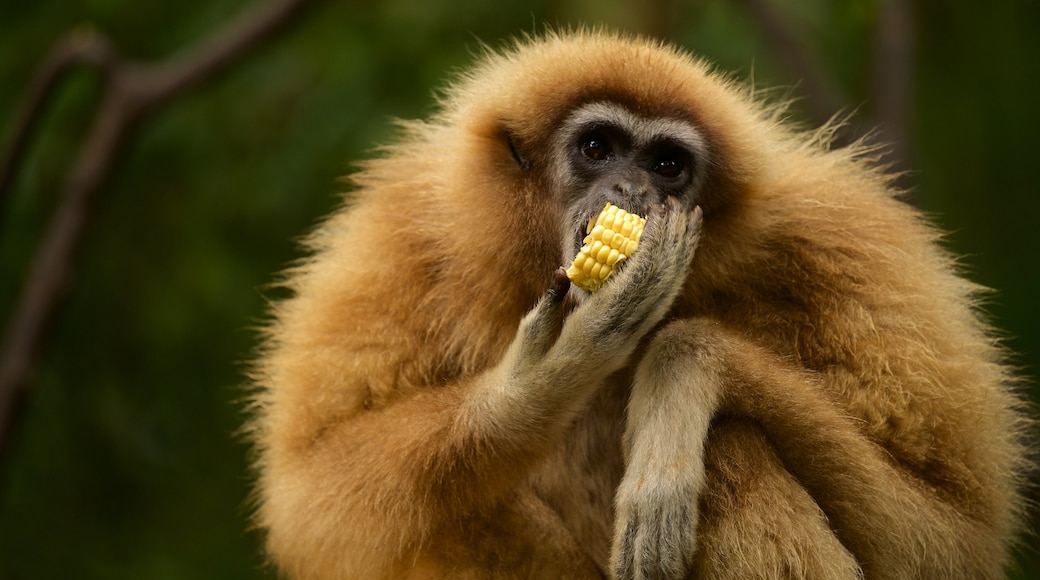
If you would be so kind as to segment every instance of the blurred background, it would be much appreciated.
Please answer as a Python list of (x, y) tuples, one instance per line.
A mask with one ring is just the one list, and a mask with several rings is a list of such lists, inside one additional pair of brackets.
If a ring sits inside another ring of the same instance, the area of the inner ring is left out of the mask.
[[(269, 577), (248, 524), (248, 447), (242, 440), (244, 365), (253, 354), (266, 301), (279, 294), (265, 287), (300, 252), (294, 241), (336, 204), (342, 174), (393, 135), (390, 119), (422, 117), (433, 111), (433, 94), (485, 44), (501, 47), (509, 37), (551, 25), (599, 24), (660, 36), (698, 53), (740, 78), (801, 98), (791, 115), (809, 128), (839, 110), (854, 112), (850, 135), (876, 126), (895, 143), (893, 162), (913, 170), (904, 179), (914, 201), (950, 233), (947, 245), (962, 255), (969, 277), (997, 291), (986, 307), (1034, 385), (1040, 365), (1040, 192), (1039, 183), (1040, 3), (921, 0), (894, 5), (881, 0), (724, 1), (558, 0), (553, 1), (393, 0), (317, 2), (283, 31), (212, 79), (143, 120), (101, 191), (79, 249), (71, 286), (50, 324), (0, 467), (0, 578), (228, 579)], [(244, 0), (34, 0), (0, 0), (0, 138), (7, 140), (27, 86), (52, 44), (74, 27), (90, 23), (127, 58), (163, 59), (220, 27), (250, 3)], [(75, 72), (57, 91), (22, 163), (0, 222), (0, 323), (7, 324), (32, 259), (102, 93), (97, 73)], [(1022, 555), (1016, 578), (1040, 578), (1036, 552)]]

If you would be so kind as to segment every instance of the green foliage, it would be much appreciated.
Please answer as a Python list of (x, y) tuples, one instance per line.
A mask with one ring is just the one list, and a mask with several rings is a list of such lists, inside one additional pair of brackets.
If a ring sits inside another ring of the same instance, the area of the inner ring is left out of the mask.
[[(392, 135), (391, 117), (420, 117), (433, 109), (432, 92), (472, 58), (482, 41), (494, 46), (511, 36), (550, 25), (601, 24), (663, 34), (761, 86), (799, 86), (788, 76), (750, 16), (724, 0), (641, 3), (629, 0), (559, 2), (392, 0), (378, 3), (321, 3), (289, 30), (213, 81), (158, 112), (141, 126), (104, 192), (79, 254), (74, 286), (49, 335), (0, 484), (0, 578), (265, 578), (256, 536), (248, 531), (248, 451), (236, 432), (242, 422), (243, 364), (251, 356), (274, 274), (300, 254), (294, 242), (337, 202), (338, 177)], [(1028, 372), (1040, 368), (1039, 239), (1035, 227), (1040, 207), (1033, 167), (1040, 121), (1035, 105), (1039, 40), (1030, 28), (1040, 20), (1036, 6), (920, 2), (917, 8), (918, 59), (911, 132), (916, 200), (954, 233), (950, 241), (977, 280), (999, 290), (990, 309)], [(162, 58), (188, 45), (249, 4), (243, 0), (199, 2), (92, 0), (77, 2), (0, 0), (0, 135), (7, 136), (17, 104), (38, 63), (58, 36), (88, 22), (109, 36), (124, 54), (143, 59)], [(19, 175), (0, 233), (0, 322), (5, 322), (98, 98), (98, 76), (83, 71), (63, 85)], [(879, 2), (800, 0), (784, 15), (847, 101), (842, 104), (871, 116), (871, 29)], [(1035, 562), (1021, 577), (1040, 577)]]

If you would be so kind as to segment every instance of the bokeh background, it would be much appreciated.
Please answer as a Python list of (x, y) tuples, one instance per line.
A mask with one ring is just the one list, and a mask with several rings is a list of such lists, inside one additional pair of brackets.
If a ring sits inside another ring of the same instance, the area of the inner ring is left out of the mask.
[[(828, 105), (854, 111), (854, 131), (885, 121), (908, 168), (913, 200), (943, 226), (973, 279), (997, 290), (987, 308), (1033, 381), (1040, 367), (1039, 186), (1040, 2), (907, 1), (909, 46), (896, 57), (878, 57), (876, 49), (884, 0), (700, 1), (584, 0), (478, 2), (474, 0), (317, 1), (294, 25), (219, 76), (149, 117), (124, 152), (94, 211), (70, 288), (44, 344), (18, 424), (0, 466), (0, 579), (59, 578), (272, 578), (258, 554), (258, 535), (248, 530), (248, 447), (236, 433), (243, 420), (243, 369), (254, 349), (275, 273), (300, 254), (294, 242), (336, 203), (340, 176), (393, 134), (390, 119), (420, 117), (433, 111), (432, 91), (473, 58), (482, 42), (499, 47), (511, 36), (550, 25), (601, 24), (665, 37), (764, 87), (779, 86), (802, 98), (791, 114), (810, 126)], [(55, 40), (75, 26), (91, 23), (129, 57), (160, 59), (191, 43), (249, 4), (246, 0), (0, 0), (0, 137), (5, 137), (34, 70)], [(62, 84), (20, 170), (0, 230), (0, 321), (5, 323), (99, 97), (98, 75), (81, 71)], [(815, 78), (801, 78), (769, 31), (778, 23), (790, 29)], [(1021, 556), (1016, 578), (1040, 578), (1035, 552)], [(883, 77), (909, 66), (911, 83), (886, 90)], [(766, 18), (754, 7), (772, 6), (781, 20)]]

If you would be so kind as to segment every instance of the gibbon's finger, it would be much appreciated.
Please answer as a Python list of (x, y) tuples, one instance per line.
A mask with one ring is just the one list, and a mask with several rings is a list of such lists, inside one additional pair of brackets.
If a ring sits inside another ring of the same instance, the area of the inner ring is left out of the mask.
[(552, 283), (541, 300), (545, 300), (556, 306), (562, 303), (570, 287), (570, 281), (566, 274), (565, 269), (561, 267), (554, 271)]
[(681, 239), (682, 251), (677, 255), (678, 261), (676, 268), (684, 272), (688, 270), (692, 262), (694, 255), (699, 243), (703, 226), (703, 212), (700, 206), (696, 206), (686, 215), (686, 225), (685, 230)]
[(562, 267), (553, 272), (553, 281), (549, 287), (532, 310), (522, 319), (518, 333), (521, 344), (521, 350), (520, 355), (523, 360), (533, 360), (541, 358), (549, 349), (558, 330), (558, 313), (570, 286), (570, 281)]
[(693, 257), (693, 255), (699, 243), (702, 234), (704, 217), (703, 212), (700, 206), (695, 206), (689, 213), (685, 237), (687, 258), (686, 266), (688, 267)]
[(703, 226), (703, 209), (698, 205), (693, 208), (690, 212), (689, 220), (687, 226), (689, 231), (696, 231), (698, 235)]
[[(682, 210), (682, 203), (674, 196), (669, 195), (663, 203), (654, 204), (650, 207), (656, 217), (654, 221), (658, 222), (657, 228), (662, 228), (661, 231), (653, 233), (652, 237), (657, 240), (659, 245), (678, 243), (679, 239), (678, 232), (686, 230), (680, 226), (688, 219)], [(652, 218), (648, 217), (648, 226)]]
[(661, 219), (659, 220), (664, 228), (662, 235), (666, 238), (671, 237), (676, 227), (676, 222), (685, 218), (682, 214), (680, 202), (673, 196), (669, 195), (660, 206), (661, 210)]
[(669, 212), (676, 212), (681, 209), (681, 205), (678, 199), (673, 195), (668, 195), (665, 201), (665, 204)]
[(647, 206), (646, 213), (647, 224), (645, 225), (644, 235), (648, 234), (660, 227), (661, 227), (660, 223), (666, 214), (666, 206), (662, 203), (652, 203)]
[(661, 265), (665, 269), (658, 274), (673, 276), (676, 283), (680, 284), (692, 261), (694, 253), (699, 242), (700, 232), (703, 221), (703, 215), (698, 206), (689, 211), (684, 211), (680, 201), (670, 195), (666, 201), (666, 211), (663, 229), (657, 242), (659, 248), (653, 251), (663, 253)]
[(673, 196), (668, 196), (665, 203), (666, 211), (666, 222), (667, 226), (666, 235), (670, 241), (666, 243), (674, 243), (677, 247), (681, 247), (688, 225), (688, 216), (684, 211), (678, 199)]

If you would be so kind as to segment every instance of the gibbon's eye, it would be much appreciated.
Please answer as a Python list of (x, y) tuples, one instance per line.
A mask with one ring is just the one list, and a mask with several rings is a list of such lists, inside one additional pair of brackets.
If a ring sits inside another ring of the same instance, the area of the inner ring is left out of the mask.
[(505, 138), (509, 148), (509, 150), (513, 158), (516, 162), (520, 169), (525, 171), (530, 168), (530, 163), (528, 159), (521, 154), (517, 148), (515, 141), (512, 135), (506, 133)]
[(593, 133), (586, 136), (582, 139), (580, 147), (581, 152), (584, 157), (590, 160), (597, 161), (602, 161), (606, 160), (612, 156), (613, 150), (608, 140), (601, 135)]
[(678, 177), (682, 174), (685, 168), (685, 161), (682, 155), (675, 153), (667, 153), (656, 158), (651, 165), (651, 170), (661, 176), (670, 179)]

